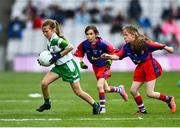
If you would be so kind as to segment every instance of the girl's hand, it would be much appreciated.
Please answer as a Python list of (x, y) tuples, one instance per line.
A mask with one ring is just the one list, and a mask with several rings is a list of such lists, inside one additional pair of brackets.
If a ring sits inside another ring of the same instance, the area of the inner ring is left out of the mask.
[(170, 53), (173, 53), (174, 52), (174, 48), (173, 47), (165, 46), (164, 49)]
[(112, 60), (108, 59), (106, 65), (106, 67), (110, 67), (112, 64)]
[(101, 55), (101, 59), (102, 58), (113, 60), (118, 60), (119, 58), (120, 57), (114, 54), (115, 55), (113, 55), (105, 53)]
[(101, 56), (101, 58), (105, 58), (109, 59), (109, 54), (105, 53), (104, 52)]
[(42, 65), (39, 60), (38, 58), (37, 61), (40, 66), (42, 66)]
[(88, 66), (82, 61), (80, 61), (80, 67), (83, 69), (88, 69)]
[(52, 59), (50, 61), (51, 64), (55, 63), (58, 59), (62, 57), (60, 53), (61, 52), (56, 52), (58, 53), (51, 53), (52, 57)]

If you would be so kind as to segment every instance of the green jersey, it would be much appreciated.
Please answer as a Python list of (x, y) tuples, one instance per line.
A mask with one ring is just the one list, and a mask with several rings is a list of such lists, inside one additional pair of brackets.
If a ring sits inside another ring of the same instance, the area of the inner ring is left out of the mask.
[[(63, 81), (64, 81), (72, 83), (76, 82), (80, 80), (80, 72), (78, 67), (76, 63), (73, 59), (72, 53), (69, 52), (68, 54), (60, 58), (56, 61), (55, 65), (51, 70), (51, 72), (53, 72), (57, 74), (61, 77), (62, 77)], [(59, 37), (56, 33), (54, 33), (51, 38), (51, 39), (47, 41), (48, 46), (48, 50), (52, 53), (55, 53), (60, 52), (68, 48), (72, 47), (72, 46), (68, 41), (64, 39)]]
[[(49, 41), (48, 39), (47, 41), (48, 49), (51, 53), (55, 53), (60, 52), (70, 47), (72, 47), (72, 46), (68, 41), (64, 39), (59, 37), (56, 33), (54, 33)], [(57, 65), (61, 65), (71, 60), (73, 57), (71, 52), (68, 53), (68, 54), (58, 59), (55, 64)]]

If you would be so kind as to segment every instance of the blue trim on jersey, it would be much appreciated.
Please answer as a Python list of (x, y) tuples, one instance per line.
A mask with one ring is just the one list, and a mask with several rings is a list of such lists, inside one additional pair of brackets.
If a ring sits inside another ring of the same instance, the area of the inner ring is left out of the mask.
[(159, 67), (154, 59), (152, 59), (152, 63), (155, 75), (156, 75), (156, 79), (159, 75), (160, 77), (160, 68)]

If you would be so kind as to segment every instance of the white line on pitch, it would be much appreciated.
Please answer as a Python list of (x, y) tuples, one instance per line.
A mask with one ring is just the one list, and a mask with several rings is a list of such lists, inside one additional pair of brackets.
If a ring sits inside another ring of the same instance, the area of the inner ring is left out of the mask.
[[(138, 120), (149, 119), (153, 119), (151, 118), (146, 118), (139, 117), (135, 118), (77, 118), (71, 119), (73, 118), (69, 119), (53, 118), (36, 118), (32, 119), (34, 118), (29, 119), (31, 118), (17, 119), (13, 118), (9, 119), (0, 119), (0, 121), (6, 121), (4, 122), (13, 121), (18, 121), (16, 122), (20, 121), (18, 122), (25, 121), (57, 121), (74, 120), (79, 121), (77, 120), (81, 121), (84, 120), (84, 121), (88, 120), (86, 121), (96, 121), (100, 120), (109, 121), (128, 120)], [(180, 118), (156, 118), (154, 119), (161, 120), (180, 120)]]
[(11, 119), (0, 119), (0, 121), (59, 121), (63, 119), (59, 118), (51, 118), (47, 119), (43, 118), (31, 119), (26, 118), (22, 119), (17, 119), (13, 118)]
[(33, 100), (0, 100), (0, 102), (10, 103), (19, 102), (31, 102)]

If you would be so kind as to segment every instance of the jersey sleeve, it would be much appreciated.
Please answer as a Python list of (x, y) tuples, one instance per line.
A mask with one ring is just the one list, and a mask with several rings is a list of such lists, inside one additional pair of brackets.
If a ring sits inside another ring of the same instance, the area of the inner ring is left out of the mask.
[(111, 44), (107, 44), (107, 49), (108, 53), (113, 54), (116, 52), (116, 48), (112, 45)]
[(68, 41), (63, 39), (59, 39), (58, 44), (58, 46), (62, 49), (66, 49), (72, 47), (72, 44), (68, 42)]
[(165, 44), (161, 44), (157, 42), (153, 42), (152, 40), (147, 40), (146, 43), (147, 46), (149, 51), (153, 52), (154, 51), (163, 49), (166, 45)]
[(123, 46), (120, 50), (116, 51), (116, 55), (118, 56), (120, 60), (126, 57), (126, 53), (124, 48)]
[(51, 42), (51, 46), (57, 46), (58, 47), (62, 50), (67, 48), (72, 47), (71, 42), (70, 44), (67, 40), (60, 38), (58, 39), (53, 39)]
[(74, 54), (76, 57), (84, 57), (83, 44), (84, 43), (80, 43), (78, 47), (77, 48), (77, 49)]

